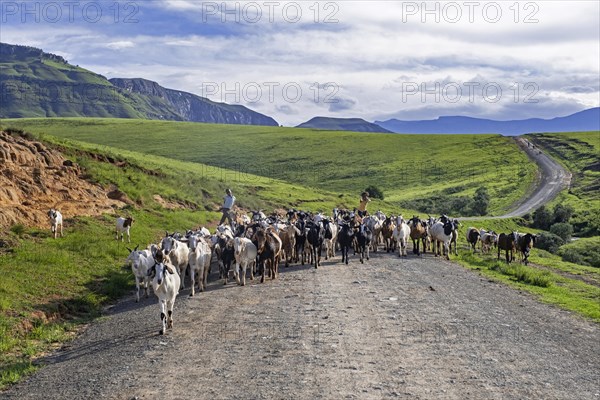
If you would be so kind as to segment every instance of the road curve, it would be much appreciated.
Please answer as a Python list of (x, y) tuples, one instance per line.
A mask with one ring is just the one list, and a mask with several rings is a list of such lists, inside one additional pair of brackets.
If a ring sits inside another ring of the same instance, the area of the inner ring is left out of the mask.
[(531, 194), (525, 200), (521, 201), (516, 209), (496, 218), (510, 218), (522, 216), (531, 212), (554, 199), (562, 190), (569, 187), (572, 175), (561, 165), (528, 140), (521, 137), (516, 137), (515, 140), (519, 146), (528, 156), (532, 160), (539, 166), (539, 175)]

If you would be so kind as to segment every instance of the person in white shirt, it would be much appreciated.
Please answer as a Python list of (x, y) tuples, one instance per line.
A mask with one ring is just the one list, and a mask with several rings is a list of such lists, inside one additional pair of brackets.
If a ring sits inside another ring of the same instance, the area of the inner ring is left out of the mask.
[(228, 220), (230, 226), (233, 228), (233, 222), (231, 217), (230, 212), (235, 202), (235, 195), (234, 197), (230, 188), (226, 189), (226, 196), (224, 196), (224, 201), (223, 206), (221, 210), (223, 213), (222, 217), (219, 223), (219, 225), (223, 224), (226, 219)]

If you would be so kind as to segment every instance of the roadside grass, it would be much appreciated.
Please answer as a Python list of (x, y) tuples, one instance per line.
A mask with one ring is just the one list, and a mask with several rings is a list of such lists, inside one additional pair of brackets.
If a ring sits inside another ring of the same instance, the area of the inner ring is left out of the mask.
[[(487, 230), (493, 230), (498, 233), (508, 233), (512, 231), (538, 233), (536, 229), (527, 228), (523, 226), (523, 220), (519, 218), (507, 219), (485, 219), (465, 220), (459, 228), (458, 244), (459, 256), (451, 259), (472, 270), (476, 270), (482, 275), (536, 295), (541, 301), (555, 305), (577, 313), (600, 323), (600, 269), (563, 261), (560, 257), (543, 250), (534, 248), (529, 258), (530, 263), (527, 267), (518, 261), (518, 254), (513, 254), (517, 261), (513, 261), (510, 265), (506, 265), (504, 251), (500, 255), (500, 260), (497, 259), (497, 249), (492, 249), (490, 254), (481, 254), (478, 246), (476, 254), (472, 254), (466, 240), (466, 233), (469, 227), (483, 228)], [(584, 277), (585, 281), (577, 279), (578, 276)]]
[(473, 255), (469, 250), (459, 250), (459, 256), (451, 259), (467, 268), (473, 270), (486, 277), (506, 284), (517, 289), (525, 291), (532, 294), (541, 301), (572, 311), (596, 322), (600, 322), (600, 287), (588, 284), (575, 279), (570, 279), (548, 270), (539, 270), (534, 267), (521, 265), (517, 261), (507, 265), (505, 261), (498, 261), (495, 256), (482, 256), (478, 254)]
[(8, 119), (3, 121), (3, 126), (23, 129), (36, 133), (41, 133), (174, 159), (224, 168), (240, 176), (251, 174), (297, 185), (341, 193), (353, 193), (354, 197), (372, 183), (383, 189), (387, 201), (397, 208), (402, 200), (420, 199), (449, 188), (457, 196), (472, 196), (478, 187), (486, 185), (491, 197), (490, 212), (497, 215), (506, 210), (526, 193), (535, 178), (537, 168), (510, 138), (494, 135), (416, 135), (382, 134), (271, 127), (209, 124), (123, 119), (73, 118), (47, 119)]

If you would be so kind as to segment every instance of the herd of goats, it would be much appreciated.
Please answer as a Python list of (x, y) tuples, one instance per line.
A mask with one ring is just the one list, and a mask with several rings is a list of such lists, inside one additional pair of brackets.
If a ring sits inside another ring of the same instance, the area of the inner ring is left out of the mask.
[[(386, 252), (398, 252), (399, 256), (406, 257), (408, 241), (412, 239), (412, 252), (418, 256), (430, 250), (436, 256), (444, 256), (448, 259), (451, 252), (458, 256), (456, 244), (460, 222), (456, 219), (443, 215), (437, 218), (420, 219), (417, 215), (406, 221), (402, 216), (386, 216), (381, 210), (371, 215), (363, 216), (350, 210), (342, 210), (335, 208), (331, 216), (294, 210), (281, 215), (275, 214), (267, 216), (261, 211), (254, 211), (251, 216), (242, 212), (235, 216), (231, 225), (219, 225), (213, 234), (205, 227), (184, 234), (167, 232), (159, 244), (151, 244), (145, 250), (130, 249), (126, 262), (132, 269), (136, 283), (136, 302), (140, 297), (140, 290), (144, 289), (147, 298), (150, 285), (159, 299), (162, 327), (159, 334), (164, 334), (166, 329), (172, 327), (172, 314), (175, 298), (184, 285), (186, 271), (191, 280), (191, 296), (195, 295), (196, 286), (201, 291), (205, 290), (213, 256), (217, 259), (220, 279), (227, 285), (231, 267), (235, 263), (233, 274), (237, 283), (244, 287), (248, 270), (252, 280), (258, 273), (263, 283), (267, 275), (272, 279), (277, 279), (279, 262), (284, 262), (286, 267), (291, 263), (312, 264), (316, 268), (320, 267), (323, 253), (326, 260), (335, 256), (336, 251), (341, 251), (341, 262), (348, 264), (350, 250), (359, 255), (360, 263), (369, 260), (370, 251), (376, 252), (382, 244)], [(500, 234), (482, 229), (467, 228), (466, 238), (474, 253), (479, 241), (482, 253), (489, 253), (493, 246), (497, 248), (499, 260), (501, 250), (505, 250), (507, 263), (511, 262), (515, 251), (521, 255), (521, 261), (527, 264), (527, 259), (536, 239), (536, 235), (516, 233)], [(125, 234), (130, 243), (130, 229), (134, 221), (131, 217), (126, 218), (118, 217), (116, 223), (116, 239), (123, 241)], [(59, 230), (62, 237), (62, 215), (55, 209), (48, 213), (55, 238)]]

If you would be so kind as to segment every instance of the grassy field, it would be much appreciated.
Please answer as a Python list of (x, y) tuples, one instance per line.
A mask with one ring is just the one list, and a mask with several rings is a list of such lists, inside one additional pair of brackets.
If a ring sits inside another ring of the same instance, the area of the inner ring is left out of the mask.
[(354, 193), (355, 197), (369, 185), (374, 184), (384, 191), (386, 200), (398, 206), (403, 200), (424, 199), (446, 189), (455, 196), (471, 196), (479, 186), (486, 186), (491, 196), (489, 212), (499, 215), (524, 195), (535, 177), (537, 169), (511, 139), (497, 135), (417, 135), (375, 134), (271, 127), (224, 125), (120, 119), (74, 119), (30, 119), (4, 120), (2, 125), (56, 136), (190, 162), (201, 163), (234, 171), (237, 176), (252, 174), (341, 194)]

